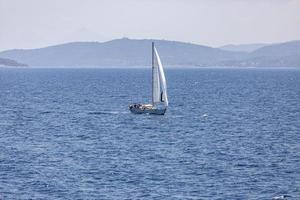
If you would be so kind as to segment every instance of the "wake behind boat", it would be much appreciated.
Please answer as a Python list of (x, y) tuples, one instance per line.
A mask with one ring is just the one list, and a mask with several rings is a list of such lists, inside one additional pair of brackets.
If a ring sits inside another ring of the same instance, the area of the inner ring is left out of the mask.
[(164, 115), (167, 109), (168, 105), (167, 90), (166, 81), (162, 64), (160, 58), (156, 49), (153, 42), (152, 43), (152, 103), (150, 104), (138, 104), (140, 103), (130, 105), (129, 108), (132, 113), (139, 114), (151, 114)]

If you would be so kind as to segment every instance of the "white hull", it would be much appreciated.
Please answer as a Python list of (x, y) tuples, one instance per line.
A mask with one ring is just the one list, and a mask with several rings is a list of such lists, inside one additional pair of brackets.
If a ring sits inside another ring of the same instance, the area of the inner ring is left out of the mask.
[[(129, 108), (130, 111), (135, 114), (151, 114), (160, 115), (164, 115), (167, 109), (165, 108), (146, 107), (142, 106), (144, 105), (138, 104), (132, 104), (134, 105), (130, 105)], [(138, 106), (133, 106), (135, 105), (140, 105)]]

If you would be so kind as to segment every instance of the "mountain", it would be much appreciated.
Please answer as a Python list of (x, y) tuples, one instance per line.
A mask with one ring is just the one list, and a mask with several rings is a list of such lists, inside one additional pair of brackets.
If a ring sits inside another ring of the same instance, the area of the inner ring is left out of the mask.
[(10, 67), (23, 67), (28, 65), (20, 63), (19, 63), (15, 61), (10, 59), (0, 58), (0, 68), (1, 66)]
[(220, 66), (224, 66), (255, 67), (300, 67), (300, 41), (292, 41), (288, 42), (278, 44), (270, 45), (258, 49), (248, 54), (247, 56), (240, 60), (231, 60), (223, 61), (220, 65)]
[(47, 47), (38, 49), (18, 50), (11, 50), (0, 52), (0, 57), (15, 60), (22, 63), (26, 63), (31, 66), (50, 67), (106, 67), (113, 66), (117, 67), (148, 66), (151, 64), (151, 42), (154, 41), (164, 65), (177, 66), (189, 66), (208, 67), (212, 66), (223, 67), (300, 67), (300, 41), (293, 41), (279, 44), (267, 45), (250, 52), (241, 52), (229, 51), (195, 44), (163, 40), (138, 40), (123, 38), (101, 43), (97, 42), (76, 42)]
[(250, 57), (259, 57), (263, 56), (272, 57), (278, 57), (295, 55), (300, 54), (300, 41), (291, 41), (289, 42), (281, 43), (279, 44), (269, 45), (258, 49), (252, 52), (251, 51)]
[(214, 65), (216, 62), (243, 57), (246, 53), (236, 52), (231, 52), (205, 46), (187, 43), (163, 40), (135, 40), (124, 38), (101, 43), (97, 42), (76, 42), (36, 49), (24, 50), (9, 50), (0, 53), (0, 56), (5, 58), (14, 59), (20, 62), (28, 63), (31, 66), (147, 66), (151, 64), (151, 42), (154, 41), (156, 46), (165, 65), (192, 65), (203, 66)]
[(243, 52), (252, 52), (256, 50), (265, 46), (270, 45), (268, 44), (261, 43), (258, 43), (254, 44), (246, 44), (236, 45), (232, 45), (232, 44), (219, 47), (219, 49), (226, 50), (226, 51)]

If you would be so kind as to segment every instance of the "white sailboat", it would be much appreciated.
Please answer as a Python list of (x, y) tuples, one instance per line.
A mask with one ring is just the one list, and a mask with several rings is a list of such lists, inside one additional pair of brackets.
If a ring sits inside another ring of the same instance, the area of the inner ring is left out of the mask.
[(147, 113), (150, 114), (164, 115), (166, 111), (168, 106), (168, 102), (167, 91), (166, 81), (162, 64), (160, 58), (156, 49), (153, 42), (152, 43), (152, 103), (150, 104), (138, 104), (140, 103), (130, 105), (129, 108), (132, 113), (139, 114)]

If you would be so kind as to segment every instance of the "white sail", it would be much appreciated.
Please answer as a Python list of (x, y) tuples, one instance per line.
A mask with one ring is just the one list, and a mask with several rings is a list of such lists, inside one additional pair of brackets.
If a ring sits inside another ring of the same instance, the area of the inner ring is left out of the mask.
[(158, 64), (156, 57), (155, 59), (154, 51), (154, 47), (153, 45), (152, 52), (153, 60), (151, 61), (153, 62), (152, 65), (153, 65), (152, 68), (152, 101), (153, 105), (160, 103), (160, 95), (161, 91), (160, 84), (160, 80)]
[[(163, 102), (166, 107), (168, 106), (167, 90), (166, 81), (162, 64), (159, 56), (157, 51), (155, 47), (154, 46), (155, 62), (154, 62), (157, 66), (158, 70), (158, 79), (157, 84), (159, 88), (159, 89), (155, 91), (156, 93), (155, 95), (156, 99), (158, 94), (159, 100), (158, 98), (159, 102)], [(156, 71), (156, 67), (154, 67), (154, 68)]]
[(156, 60), (153, 54), (152, 73), (152, 101), (153, 105), (154, 105), (160, 102), (160, 85), (159, 74), (158, 65)]

